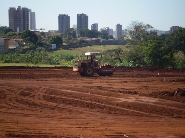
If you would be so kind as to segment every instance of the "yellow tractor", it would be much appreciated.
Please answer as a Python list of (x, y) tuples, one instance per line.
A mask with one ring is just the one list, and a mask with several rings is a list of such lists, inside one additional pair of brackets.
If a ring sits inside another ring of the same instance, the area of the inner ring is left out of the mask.
[(108, 64), (101, 65), (100, 61), (96, 60), (98, 59), (94, 59), (97, 55), (101, 55), (101, 53), (100, 52), (86, 52), (85, 54), (87, 57), (87, 59), (81, 60), (76, 60), (73, 67), (73, 71), (76, 72), (80, 72), (78, 73), (82, 76), (92, 77), (96, 72), (99, 76), (111, 76), (115, 71), (115, 67), (114, 67), (110, 65), (106, 65)]

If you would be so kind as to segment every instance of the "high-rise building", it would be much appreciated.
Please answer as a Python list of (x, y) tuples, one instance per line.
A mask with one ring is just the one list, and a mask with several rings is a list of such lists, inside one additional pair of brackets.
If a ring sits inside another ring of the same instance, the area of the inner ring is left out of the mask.
[(69, 16), (66, 14), (59, 14), (58, 19), (58, 27), (59, 33), (63, 33), (62, 34), (66, 32), (66, 29), (67, 31), (70, 27), (70, 16)]
[(29, 30), (30, 28), (30, 22), (32, 22), (34, 20), (32, 16), (32, 20), (30, 17), (30, 9), (29, 9), (25, 7), (21, 8), (21, 6), (17, 6), (19, 7), (17, 9), (13, 7), (10, 7), (9, 10), (9, 29), (10, 27), (13, 31), (17, 32), (21, 32), (25, 30)]
[(98, 32), (98, 23), (95, 23), (91, 25), (91, 30), (97, 30)]
[(10, 28), (15, 31), (18, 31), (16, 30), (17, 28), (15, 23), (16, 9), (17, 8), (11, 7), (10, 7), (9, 10), (9, 28)]
[(24, 7), (22, 8), (23, 18), (23, 30), (21, 31), (28, 30), (29, 30), (29, 23), (30, 25), (29, 18), (29, 9)]
[(77, 33), (79, 33), (79, 30), (84, 29), (88, 29), (88, 16), (87, 15), (82, 13), (83, 14), (77, 14)]
[(108, 35), (114, 36), (113, 35), (113, 29), (109, 29), (109, 31)]
[(179, 30), (179, 26), (173, 26), (171, 27), (170, 28), (170, 33), (172, 33), (177, 30)]
[(116, 38), (118, 39), (122, 37), (122, 25), (118, 24), (116, 26)]
[(36, 25), (35, 12), (31, 12), (31, 10), (29, 10), (29, 29), (32, 30), (36, 30)]

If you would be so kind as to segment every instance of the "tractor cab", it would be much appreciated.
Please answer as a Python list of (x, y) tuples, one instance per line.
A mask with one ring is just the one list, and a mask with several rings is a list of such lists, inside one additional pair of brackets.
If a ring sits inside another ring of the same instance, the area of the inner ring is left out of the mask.
[(85, 55), (87, 56), (87, 60), (91, 60), (90, 61), (91, 66), (96, 67), (100, 66), (99, 65), (99, 60), (98, 62), (97, 57), (101, 55), (101, 53), (99, 52), (86, 52)]

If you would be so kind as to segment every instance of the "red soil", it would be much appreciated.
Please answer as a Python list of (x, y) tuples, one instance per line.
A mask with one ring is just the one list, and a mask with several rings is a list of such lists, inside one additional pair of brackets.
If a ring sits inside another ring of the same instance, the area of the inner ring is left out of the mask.
[(90, 78), (82, 77), (78, 74), (73, 72), (71, 68), (0, 68), (0, 137), (34, 137), (43, 138), (52, 137), (71, 138), (75, 137), (80, 138), (102, 138), (104, 137), (113, 138), (185, 138), (185, 71), (183, 70), (145, 68), (118, 68), (116, 72), (110, 77), (104, 77), (96, 75)]

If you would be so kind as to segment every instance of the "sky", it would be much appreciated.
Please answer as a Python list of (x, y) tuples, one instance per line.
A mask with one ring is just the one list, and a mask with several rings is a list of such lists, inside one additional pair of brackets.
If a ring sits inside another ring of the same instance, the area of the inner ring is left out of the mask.
[(131, 23), (133, 21), (143, 22), (144, 24), (148, 24), (152, 25), (155, 29), (160, 30), (166, 31), (170, 30), (170, 26), (180, 26), (185, 28), (185, 0), (0, 0), (0, 26), (9, 26), (8, 11), (9, 7), (13, 7), (17, 8), (18, 6), (30, 8), (36, 15), (36, 29), (43, 28), (47, 30), (58, 30), (58, 14), (68, 14), (70, 17), (70, 28), (77, 24), (77, 14), (83, 13), (87, 15), (89, 20), (88, 23), (88, 29), (91, 29), (91, 25), (94, 23), (98, 23), (98, 30), (104, 27), (108, 27), (115, 30), (117, 24), (122, 24), (122, 29), (126, 29)]

